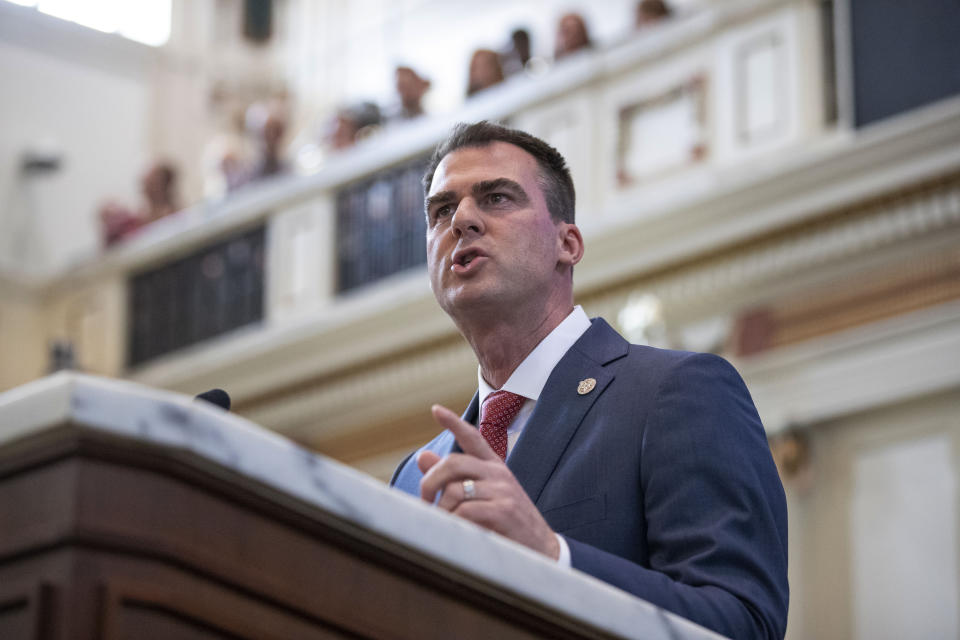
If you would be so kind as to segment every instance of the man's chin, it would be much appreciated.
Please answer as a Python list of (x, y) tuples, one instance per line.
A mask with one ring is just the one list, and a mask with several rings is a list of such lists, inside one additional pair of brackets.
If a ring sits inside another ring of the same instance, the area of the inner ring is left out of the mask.
[(503, 297), (493, 291), (479, 287), (462, 287), (457, 290), (444, 292), (443, 297), (438, 299), (440, 306), (451, 316), (480, 313), (493, 310), (503, 304)]

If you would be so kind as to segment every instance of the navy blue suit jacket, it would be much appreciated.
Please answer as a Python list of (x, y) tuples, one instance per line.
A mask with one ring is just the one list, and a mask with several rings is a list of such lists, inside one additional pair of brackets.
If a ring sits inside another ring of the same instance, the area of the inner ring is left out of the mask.
[[(731, 638), (782, 638), (785, 631), (788, 602), (787, 567), (787, 518), (784, 494), (757, 411), (741, 378), (730, 364), (718, 356), (665, 350), (630, 344), (601, 319), (597, 319), (554, 368), (507, 464), (551, 527), (568, 541), (573, 567)], [(390, 484), (413, 495), (419, 495), (420, 472), (413, 454), (400, 465)], [(447, 430), (424, 447), (441, 455), (459, 450), (452, 435)], [(597, 387), (583, 396), (576, 393), (579, 382), (585, 378), (595, 378)], [(476, 395), (463, 418), (476, 424), (478, 403)]]

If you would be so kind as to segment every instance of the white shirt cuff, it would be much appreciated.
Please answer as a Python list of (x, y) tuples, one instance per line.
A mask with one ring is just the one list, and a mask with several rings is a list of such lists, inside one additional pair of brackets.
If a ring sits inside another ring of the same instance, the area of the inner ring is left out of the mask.
[(571, 568), (571, 557), (569, 547), (564, 538), (560, 535), (555, 533), (555, 535), (559, 544), (560, 548), (559, 556), (557, 560), (557, 565), (567, 568)]

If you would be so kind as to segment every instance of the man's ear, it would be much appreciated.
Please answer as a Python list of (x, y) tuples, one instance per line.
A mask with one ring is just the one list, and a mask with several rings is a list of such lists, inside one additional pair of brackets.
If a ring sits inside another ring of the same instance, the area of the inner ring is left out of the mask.
[(575, 265), (582, 259), (584, 251), (584, 244), (581, 232), (575, 224), (562, 222), (557, 226), (558, 240), (560, 248), (560, 252), (557, 264), (571, 267)]

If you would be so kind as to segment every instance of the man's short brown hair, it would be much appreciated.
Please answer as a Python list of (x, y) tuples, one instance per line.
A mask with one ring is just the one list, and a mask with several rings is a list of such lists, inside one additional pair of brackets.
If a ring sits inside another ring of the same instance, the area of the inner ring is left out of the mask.
[(448, 137), (437, 146), (431, 158), (423, 180), (425, 194), (429, 194), (435, 172), (442, 159), (450, 153), (462, 148), (483, 147), (495, 142), (505, 142), (518, 147), (529, 153), (536, 160), (540, 170), (540, 186), (553, 221), (571, 223), (575, 222), (575, 190), (569, 170), (563, 157), (556, 149), (540, 139), (525, 132), (485, 121), (481, 121), (473, 124), (461, 123), (455, 126)]

